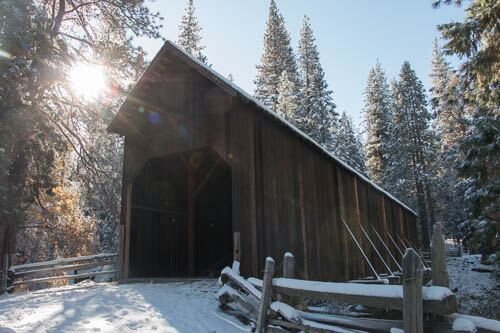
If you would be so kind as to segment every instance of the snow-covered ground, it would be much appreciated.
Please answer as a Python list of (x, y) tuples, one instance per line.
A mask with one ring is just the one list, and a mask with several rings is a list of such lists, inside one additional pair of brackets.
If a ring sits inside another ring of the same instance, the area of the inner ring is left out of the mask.
[[(0, 333), (9, 332), (129, 332), (134, 331), (149, 332), (153, 331), (164, 332), (233, 332), (251, 331), (249, 327), (244, 326), (237, 319), (220, 311), (215, 296), (218, 288), (216, 280), (204, 279), (205, 280), (174, 282), (155, 284), (144, 283), (128, 284), (98, 283), (87, 281), (74, 285), (25, 293), (17, 293), (0, 296)], [(457, 296), (460, 313), (475, 315), (500, 320), (500, 284), (495, 281), (494, 273), (480, 273), (471, 270), (479, 264), (480, 256), (464, 256), (460, 258), (448, 258), (448, 267), (450, 278), (450, 289), (457, 288)], [(353, 309), (349, 306), (349, 313)]]
[(481, 316), (486, 318), (500, 320), (500, 281), (495, 281), (494, 273), (472, 271), (472, 268), (480, 265), (480, 255), (465, 255), (461, 257), (451, 258), (447, 259), (450, 284), (450, 289), (459, 288), (456, 292), (458, 303), (459, 313), (466, 314)]
[(209, 279), (189, 282), (172, 282), (160, 284), (137, 283), (129, 284), (97, 283), (86, 281), (76, 285), (42, 290), (28, 293), (18, 293), (0, 296), (0, 333), (11, 332), (128, 332), (134, 331), (147, 332), (236, 332), (249, 331), (250, 327), (244, 327), (238, 320), (221, 312), (218, 308), (218, 302), (214, 296), (218, 289), (216, 280)]

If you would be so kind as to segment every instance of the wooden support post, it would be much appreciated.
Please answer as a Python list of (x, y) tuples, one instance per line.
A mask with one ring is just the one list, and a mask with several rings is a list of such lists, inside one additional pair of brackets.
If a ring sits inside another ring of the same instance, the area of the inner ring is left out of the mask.
[(410, 247), (411, 247), (415, 250), (422, 260), (423, 264), (425, 268), (429, 268), (425, 261), (425, 259), (418, 249), (419, 248), (415, 247), (407, 238), (407, 242), (409, 243)]
[[(287, 251), (284, 255), (283, 260), (283, 277), (286, 278), (294, 278), (294, 257), (292, 253), (288, 252)], [(299, 303), (297, 298), (297, 301), (292, 297), (284, 295), (278, 295), (278, 300), (282, 302), (286, 303), (292, 306), (294, 306)]]
[(360, 223), (361, 232), (362, 231), (364, 235), (367, 239), (370, 245), (371, 245), (375, 252), (378, 256), (381, 261), (389, 274), (392, 276), (393, 274), (390, 268), (372, 241), (369, 236), (364, 229)]
[(117, 281), (122, 279), (123, 277), (123, 271), (124, 249), (125, 229), (123, 224), (120, 224), (119, 227), (120, 229), (119, 234), (118, 255), (116, 265), (116, 270), (117, 272), (115, 276), (115, 280)]
[(302, 245), (304, 253), (303, 254), (304, 279), (308, 280), (309, 270), (308, 265), (309, 259), (308, 254), (308, 250), (306, 226), (305, 216), (304, 197), (304, 187), (303, 183), (302, 170), (301, 161), (297, 161), (298, 170), (299, 190), (299, 194), (300, 198), (299, 202), (300, 212), (301, 227), (302, 237)]
[(233, 261), (237, 261), (240, 262), (241, 260), (241, 255), (240, 236), (240, 232), (234, 232), (233, 235)]
[(1, 283), (0, 294), (6, 293), (7, 292), (8, 266), (8, 259), (9, 255), (7, 254), (5, 254), (3, 259), (2, 276)]
[(206, 184), (211, 177), (217, 166), (222, 159), (219, 156), (218, 158), (213, 164), (210, 169), (206, 174), (197, 187), (194, 194), (195, 197), (198, 196), (199, 192), (203, 189)]
[(422, 293), (423, 271), (423, 267), (421, 259), (413, 249), (407, 249), (403, 258), (403, 313), (404, 333), (423, 333), (423, 304)]
[(188, 274), (192, 276), (195, 272), (195, 218), (194, 214), (195, 208), (194, 202), (195, 196), (194, 197), (195, 186), (195, 182), (193, 169), (190, 166), (187, 170), (187, 211), (188, 215), (187, 220), (188, 259)]
[(391, 257), (393, 261), (400, 271), (402, 271), (402, 269), (398, 262), (395, 258), (390, 251), (390, 250), (385, 243), (374, 227), (373, 228), (372, 226), (373, 230), (381, 243), (388, 253), (390, 257)]
[(402, 245), (402, 249), (406, 251), (406, 250), (408, 247), (403, 241), (400, 235), (397, 235), (397, 237)]
[(375, 276), (377, 280), (380, 280), (380, 278), (375, 269), (374, 268), (366, 255), (360, 245), (356, 239), (354, 235), (344, 220), (342, 218), (342, 221), (344, 225), (349, 233), (355, 244), (356, 244), (362, 255), (372, 272)]
[(125, 185), (126, 187), (126, 204), (125, 211), (126, 209), (125, 218), (125, 225), (124, 230), (125, 228), (124, 245), (124, 254), (123, 277), (125, 279), (129, 277), (130, 257), (130, 246), (131, 226), (132, 192), (132, 183), (129, 183)]
[[(385, 199), (383, 194), (379, 194), (379, 208), (380, 220), (381, 224), (380, 226), (380, 230), (382, 237), (383, 237), (381, 241), (384, 245), (389, 243), (386, 233), (387, 231), (387, 222), (385, 206)], [(386, 260), (388, 263), (389, 259), (386, 255)], [(398, 266), (400, 270), (401, 272), (401, 268)], [(373, 226), (374, 230), (376, 229)], [(389, 255), (391, 255), (390, 253), (389, 251)]]
[(257, 325), (256, 332), (261, 333), (265, 332), (266, 322), (266, 315), (272, 293), (272, 282), (275, 266), (275, 262), (271, 257), (267, 257), (266, 260), (264, 272), (263, 283), (262, 291), (257, 320)]
[(396, 243), (388, 231), (387, 234), (392, 242), (394, 246), (401, 256), (402, 257), (403, 257), (403, 253)]
[[(358, 191), (357, 178), (355, 177), (353, 178), (354, 200), (354, 208), (355, 208), (353, 232), (361, 247), (362, 249), (363, 247), (363, 241), (360, 230), (357, 226), (361, 226), (361, 214), (359, 204), (359, 196)], [(366, 276), (365, 271), (365, 267), (362, 263), (360, 266), (360, 272), (361, 276)]]
[[(292, 253), (286, 252), (283, 258), (283, 278), (294, 278), (294, 257)], [(307, 305), (303, 299), (299, 297), (288, 296), (284, 295), (280, 295), (280, 299), (279, 300), (292, 306), (303, 311), (307, 310)]]
[(283, 277), (286, 278), (293, 278), (294, 276), (294, 257), (292, 253), (288, 252), (287, 251), (284, 255), (283, 260)]
[[(350, 258), (349, 239), (346, 230), (343, 228), (341, 228), (342, 238), (341, 236), (341, 241), (344, 248), (343, 257), (344, 255), (344, 272), (345, 272), (344, 276), (345, 281), (351, 280), (350, 271)], [(350, 206), (345, 203), (344, 193), (343, 180), (341, 174), (341, 168), (337, 166), (336, 170), (338, 186), (339, 206), (340, 216), (341, 220), (346, 219), (346, 207)]]
[(440, 286), (448, 288), (449, 286), (449, 281), (446, 262), (445, 241), (444, 237), (442, 234), (442, 223), (436, 223), (433, 228), (431, 252), (432, 281), (434, 286)]

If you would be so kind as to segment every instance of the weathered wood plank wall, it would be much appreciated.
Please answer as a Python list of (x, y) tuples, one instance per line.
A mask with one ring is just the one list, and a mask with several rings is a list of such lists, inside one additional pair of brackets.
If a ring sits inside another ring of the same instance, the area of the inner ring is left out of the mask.
[[(242, 273), (261, 275), (263, 268), (262, 264), (267, 256), (280, 257), (286, 250), (296, 254), (296, 272), (301, 278), (340, 281), (357, 278), (369, 274), (369, 269), (358, 248), (345, 232), (341, 217), (346, 221), (364, 250), (379, 272), (383, 272), (383, 266), (368, 242), (361, 234), (359, 223), (368, 231), (373, 225), (384, 238), (388, 225), (390, 234), (416, 238), (409, 231), (406, 211), (393, 201), (346, 169), (338, 165), (326, 156), (319, 154), (300, 138), (251, 106), (236, 104), (232, 115), (231, 143), (233, 178), (233, 200), (238, 207), (233, 214), (235, 228), (243, 234), (256, 235), (257, 241), (248, 239), (241, 249), (252, 262), (246, 264), (242, 256)], [(255, 223), (247, 213), (253, 204), (252, 192), (248, 183), (253, 177), (255, 182)], [(257, 245), (257, 256), (252, 245)], [(255, 234), (251, 229), (256, 222)], [(386, 254), (387, 263), (390, 257)], [(382, 201), (385, 207), (380, 207)]]
[[(329, 281), (342, 281), (358, 278), (370, 272), (359, 250), (346, 232), (342, 219), (346, 221), (374, 266), (381, 272), (384, 268), (360, 230), (359, 223), (372, 235), (372, 226), (377, 230), (396, 258), (401, 259), (397, 251), (387, 237), (387, 232), (394, 236), (401, 235), (417, 243), (415, 216), (353, 173), (327, 156), (251, 103), (243, 103), (238, 97), (233, 97), (194, 69), (184, 61), (172, 55), (158, 62), (158, 71), (142, 83), (129, 105), (128, 127), (125, 142), (122, 201), (122, 224), (126, 224), (128, 206), (133, 205), (126, 190), (126, 184), (131, 184), (143, 166), (153, 157), (172, 155), (210, 147), (231, 166), (233, 232), (240, 232), (241, 260), (241, 272), (245, 275), (262, 275), (266, 256), (281, 258), (285, 250), (295, 254), (295, 275), (300, 278)], [(129, 258), (127, 247), (131, 242), (125, 241), (124, 258)], [(395, 269), (387, 253), (382, 252), (391, 268)], [(138, 233), (135, 243), (147, 241)], [(132, 212), (132, 219), (140, 219), (140, 213)], [(131, 227), (124, 231), (130, 237)], [(125, 273), (129, 263), (125, 263)]]

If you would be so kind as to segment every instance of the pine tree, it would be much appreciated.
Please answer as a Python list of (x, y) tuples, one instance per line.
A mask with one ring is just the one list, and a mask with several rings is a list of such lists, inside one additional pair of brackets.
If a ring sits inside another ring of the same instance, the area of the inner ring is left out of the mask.
[(365, 164), (366, 158), (363, 152), (361, 141), (359, 135), (356, 131), (351, 118), (344, 112), (343, 112), (339, 120), (337, 139), (338, 146), (342, 148), (338, 150), (337, 155), (340, 158), (353, 168), (366, 175), (367, 173), (367, 169)]
[(384, 177), (389, 190), (412, 205), (416, 206), (420, 216), (423, 244), (426, 249), (429, 245), (429, 228), (434, 224), (434, 204), (432, 198), (432, 187), (428, 176), (429, 162), (432, 158), (433, 142), (432, 134), (429, 129), (429, 123), (431, 116), (426, 106), (426, 98), (423, 86), (408, 62), (405, 62), (402, 67), (398, 81), (393, 84), (394, 109), (391, 127), (391, 138), (389, 147), (390, 155), (389, 166), (386, 170)]
[(304, 15), (300, 36), (298, 49), (299, 57), (299, 71), (301, 86), (301, 91), (303, 114), (306, 118), (306, 122), (302, 130), (321, 145), (334, 153), (338, 144), (335, 139), (335, 133), (337, 129), (338, 115), (335, 111), (336, 106), (333, 101), (332, 96), (333, 91), (329, 90), (324, 71), (320, 63), (319, 55), (308, 17)]
[(435, 112), (436, 120), (435, 124), (438, 126), (444, 143), (447, 149), (457, 145), (460, 138), (466, 136), (467, 126), (467, 119), (464, 90), (459, 77), (452, 69), (449, 64), (445, 59), (439, 47), (437, 40), (434, 40), (433, 58), (431, 62), (431, 72), (430, 76), (433, 86), (430, 90), (431, 96), (430, 102), (432, 107)]
[(206, 56), (201, 53), (206, 47), (201, 45), (202, 37), (201, 35), (202, 29), (198, 22), (197, 18), (195, 15), (195, 7), (192, 0), (188, 0), (188, 7), (185, 9), (186, 13), (182, 18), (181, 23), (179, 26), (180, 31), (177, 40), (177, 44), (185, 49), (189, 53), (194, 56), (203, 63), (207, 64), (207, 60)]
[(371, 178), (374, 182), (382, 185), (382, 179), (384, 172), (388, 165), (388, 145), (390, 141), (390, 126), (392, 118), (392, 97), (390, 89), (385, 73), (382, 68), (380, 62), (377, 60), (376, 66), (370, 70), (368, 78), (367, 86), (365, 90), (365, 105), (363, 110), (365, 117), (364, 121), (367, 135), (364, 147), (367, 159), (367, 165)]
[(300, 129), (304, 119), (303, 118), (300, 113), (300, 109), (301, 107), (300, 102), (297, 96), (297, 88), (294, 81), (289, 79), (287, 71), (283, 71), (278, 88), (278, 93), (277, 114), (295, 126)]
[(434, 112), (433, 128), (438, 140), (438, 160), (436, 176), (434, 181), (436, 192), (436, 202), (439, 214), (439, 220), (445, 223), (446, 229), (457, 239), (464, 238), (463, 230), (459, 230), (459, 224), (465, 219), (463, 194), (464, 190), (456, 171), (457, 164), (464, 158), (459, 148), (459, 141), (466, 136), (467, 124), (466, 107), (464, 101), (463, 88), (459, 77), (445, 60), (436, 39), (434, 45), (434, 54), (431, 64), (432, 71), (430, 75), (433, 86), (430, 90), (431, 96), (430, 102)]
[[(288, 79), (295, 82), (298, 88), (297, 66), (294, 53), (290, 41), (290, 37), (285, 27), (285, 21), (283, 15), (278, 11), (275, 1), (271, 0), (268, 19), (266, 29), (264, 36), (264, 50), (261, 59), (261, 64), (256, 66), (258, 72), (255, 81), (256, 89), (254, 93), (255, 97), (271, 110), (276, 112), (278, 101), (278, 87), (283, 71), (287, 71)], [(297, 91), (296, 96), (300, 93)]]
[[(461, 228), (470, 230), (473, 235), (473, 240), (479, 245), (481, 252), (485, 255), (499, 250), (500, 246), (497, 240), (495, 249), (495, 234), (498, 234), (498, 226), (500, 222), (500, 177), (498, 170), (500, 166), (500, 78), (498, 74), (500, 67), (500, 39), (498, 35), (498, 24), (499, 18), (498, 1), (492, 0), (474, 0), (465, 11), (467, 15), (464, 22), (454, 22), (437, 26), (447, 42), (444, 46), (446, 55), (456, 55), (466, 60), (461, 67), (461, 77), (465, 91), (466, 103), (473, 109), (467, 129), (467, 135), (460, 141), (460, 150), (465, 158), (458, 168), (458, 175), (463, 178), (462, 184), (465, 188), (468, 216)], [(455, 3), (460, 6), (463, 1), (455, 0), (444, 0), (446, 4)], [(434, 6), (439, 6), (442, 1), (435, 1)]]

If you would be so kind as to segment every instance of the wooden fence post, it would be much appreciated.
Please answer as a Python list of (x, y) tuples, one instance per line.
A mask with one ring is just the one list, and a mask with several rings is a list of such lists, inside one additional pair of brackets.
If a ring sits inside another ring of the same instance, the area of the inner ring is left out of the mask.
[(237, 261), (240, 262), (241, 260), (240, 238), (240, 232), (234, 232), (233, 235), (233, 261)]
[(0, 294), (6, 293), (7, 292), (8, 266), (8, 261), (9, 255), (7, 254), (5, 254), (3, 260), (2, 275), (0, 291)]
[(403, 315), (404, 333), (423, 333), (423, 306), (422, 291), (423, 269), (422, 261), (413, 248), (408, 248), (405, 253), (403, 259)]
[(288, 252), (287, 251), (284, 255), (283, 260), (283, 277), (286, 278), (293, 278), (294, 276), (294, 257), (292, 253)]
[(257, 320), (257, 325), (256, 332), (261, 333), (265, 332), (266, 322), (266, 315), (272, 293), (272, 282), (275, 266), (275, 262), (271, 257), (267, 257), (265, 265), (261, 298)]
[(442, 223), (436, 223), (433, 228), (431, 251), (432, 282), (434, 286), (440, 286), (448, 288), (449, 286), (449, 281), (447, 269), (446, 258), (445, 241), (444, 237), (442, 233)]

